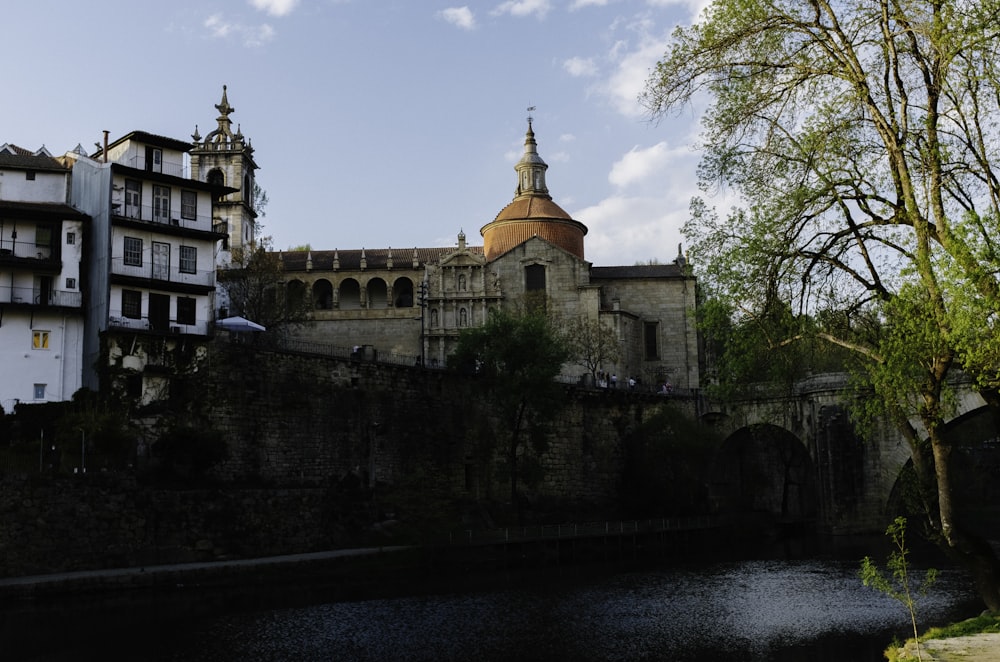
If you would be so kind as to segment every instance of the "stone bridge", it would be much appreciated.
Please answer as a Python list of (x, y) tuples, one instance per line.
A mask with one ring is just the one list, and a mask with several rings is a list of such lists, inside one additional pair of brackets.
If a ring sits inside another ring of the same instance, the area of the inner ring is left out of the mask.
[[(882, 532), (900, 508), (902, 472), (910, 461), (910, 445), (888, 421), (862, 436), (855, 428), (850, 417), (851, 400), (847, 374), (834, 373), (812, 376), (781, 392), (770, 386), (757, 386), (746, 398), (720, 406), (710, 403), (701, 405), (701, 419), (710, 423), (724, 439), (712, 476), (711, 493), (719, 511), (765, 514), (786, 525), (814, 522), (821, 531), (844, 534)], [(959, 386), (956, 410), (947, 427), (961, 448), (974, 456), (959, 466), (972, 473), (975, 466), (986, 471), (962, 477), (971, 489), (970, 499), (997, 503), (996, 473), (1000, 450), (992, 420), (981, 397), (966, 386)]]

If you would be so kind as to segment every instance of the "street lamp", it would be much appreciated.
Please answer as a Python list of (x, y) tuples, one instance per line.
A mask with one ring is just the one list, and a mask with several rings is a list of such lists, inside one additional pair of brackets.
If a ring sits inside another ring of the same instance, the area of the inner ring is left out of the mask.
[(420, 340), (420, 365), (425, 368), (425, 311), (427, 304), (429, 286), (426, 279), (420, 283), (418, 300), (421, 310), (420, 319), (421, 323)]

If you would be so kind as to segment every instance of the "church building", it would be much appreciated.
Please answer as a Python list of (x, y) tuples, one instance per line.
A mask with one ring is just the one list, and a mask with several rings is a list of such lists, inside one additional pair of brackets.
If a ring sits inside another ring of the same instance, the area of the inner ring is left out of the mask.
[[(515, 167), (517, 183), (513, 200), (480, 229), (483, 245), (469, 245), (464, 231), (458, 232), (457, 246), (433, 248), (282, 251), (279, 255), (290, 297), (306, 297), (310, 305), (310, 320), (293, 331), (297, 340), (347, 347), (365, 347), (381, 356), (413, 357), (429, 366), (443, 366), (463, 329), (483, 324), (492, 308), (541, 305), (560, 325), (590, 319), (613, 331), (619, 345), (617, 361), (599, 367), (601, 372), (617, 375), (621, 385), (631, 376), (647, 389), (666, 381), (675, 387), (694, 389), (700, 386), (698, 337), (695, 323), (696, 282), (681, 255), (666, 265), (594, 266), (585, 259), (586, 226), (569, 215), (551, 198), (545, 177), (548, 166), (539, 155), (530, 117), (522, 157)], [(564, 378), (582, 378), (589, 370), (570, 361), (563, 368)]]

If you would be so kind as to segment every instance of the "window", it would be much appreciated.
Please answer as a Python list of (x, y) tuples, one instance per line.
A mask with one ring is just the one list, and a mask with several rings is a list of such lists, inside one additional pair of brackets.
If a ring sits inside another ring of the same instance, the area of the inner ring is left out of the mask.
[(528, 291), (544, 291), (546, 288), (546, 279), (545, 266), (538, 264), (533, 264), (525, 267), (525, 289)]
[(141, 312), (142, 292), (133, 290), (122, 290), (122, 300), (121, 302), (122, 316), (131, 319), (141, 319)]
[(52, 240), (52, 227), (48, 225), (37, 225), (35, 233), (35, 247), (50, 247)]
[(33, 181), (36, 179), (36, 175), (35, 171), (31, 170), (27, 170), (29, 171), (26, 171), (25, 176), (27, 181)]
[(643, 326), (645, 357), (648, 360), (659, 359), (658, 344), (658, 322), (645, 322)]
[(181, 245), (180, 248), (180, 258), (179, 269), (181, 273), (185, 273), (192, 274), (196, 273), (197, 259), (197, 247), (185, 246)]
[(168, 187), (153, 185), (153, 221), (158, 222), (167, 223), (170, 219), (170, 188)]
[(77, 285), (76, 278), (68, 277), (65, 280), (65, 288), (68, 290), (75, 290)]
[(130, 266), (142, 266), (143, 241), (139, 238), (131, 237), (124, 237), (124, 264)]
[(137, 219), (141, 218), (141, 182), (135, 180), (125, 179), (125, 216), (129, 218)]
[(69, 245), (74, 245), (75, 243), (75, 232), (67, 232), (66, 235), (66, 244)]
[(546, 269), (544, 265), (538, 264), (532, 264), (526, 266), (524, 271), (525, 275), (525, 304), (530, 312), (540, 312), (544, 313), (546, 310)]
[(196, 219), (197, 215), (197, 194), (195, 191), (183, 190), (181, 196), (181, 217), (185, 219)]
[(196, 299), (189, 297), (177, 297), (177, 309), (176, 320), (178, 324), (188, 325), (192, 325), (196, 323)]
[(37, 350), (45, 350), (49, 349), (49, 340), (50, 332), (43, 330), (34, 330), (32, 333), (32, 349)]
[(33, 391), (33, 396), (34, 400), (44, 400), (45, 398), (46, 384), (34, 384)]
[(162, 149), (148, 146), (146, 148), (146, 170), (154, 172), (162, 172)]

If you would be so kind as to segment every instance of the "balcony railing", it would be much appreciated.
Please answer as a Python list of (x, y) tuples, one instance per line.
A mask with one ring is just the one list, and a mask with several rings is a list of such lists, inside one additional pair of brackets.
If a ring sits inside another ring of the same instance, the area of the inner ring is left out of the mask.
[(191, 324), (181, 324), (174, 320), (170, 320), (165, 324), (156, 325), (147, 317), (134, 318), (124, 316), (120, 310), (111, 309), (109, 317), (109, 330), (132, 330), (147, 331), (171, 335), (189, 334), (194, 335), (207, 335), (209, 326), (208, 321), (202, 321)]
[(44, 293), (40, 288), (30, 287), (20, 287), (0, 286), (0, 303), (9, 303), (26, 304), (40, 306), (53, 306), (77, 308), (82, 307), (82, 293), (73, 291), (53, 290)]
[(143, 264), (139, 265), (125, 264), (124, 258), (112, 258), (112, 274), (157, 281), (199, 286), (214, 287), (215, 283), (215, 270), (196, 270), (192, 273), (182, 272), (174, 265), (163, 265), (151, 263), (148, 255), (143, 255)]
[(207, 231), (217, 231), (211, 213), (197, 213), (194, 218), (182, 218), (180, 207), (166, 211), (155, 209), (151, 204), (133, 205), (128, 205), (116, 198), (112, 203), (112, 215), (123, 219), (153, 224), (162, 227), (172, 227), (190, 230)]
[(44, 245), (37, 244), (33, 241), (0, 240), (0, 262), (11, 258), (37, 260), (51, 260), (53, 255), (52, 247), (48, 244)]

